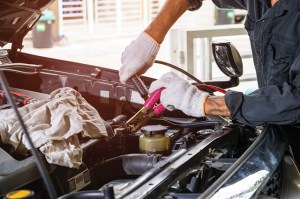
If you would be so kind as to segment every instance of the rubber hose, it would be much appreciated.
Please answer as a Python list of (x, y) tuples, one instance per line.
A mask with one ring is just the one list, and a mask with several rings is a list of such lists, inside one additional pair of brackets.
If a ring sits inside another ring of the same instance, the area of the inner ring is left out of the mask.
[(122, 162), (125, 173), (129, 175), (141, 175), (145, 173), (147, 171), (154, 167), (155, 164), (160, 160), (161, 156), (162, 155), (155, 155), (139, 154), (129, 155), (131, 154), (122, 157)]
[[(111, 168), (112, 171), (117, 171), (114, 169), (121, 170), (126, 174), (129, 175), (141, 175), (152, 168), (159, 160), (161, 156), (159, 155), (136, 154), (135, 154), (128, 154), (116, 157), (115, 157), (105, 161), (101, 165), (105, 167)], [(118, 167), (120, 168), (115, 168)]]
[(102, 162), (96, 166), (91, 170), (91, 174), (95, 177), (95, 179), (99, 186), (101, 186), (105, 184), (114, 180), (124, 179), (128, 179), (129, 177), (138, 176), (142, 175), (144, 173), (152, 168), (159, 160), (161, 156), (162, 155), (155, 155), (157, 156), (151, 155), (152, 156), (145, 154), (126, 154), (109, 159)]

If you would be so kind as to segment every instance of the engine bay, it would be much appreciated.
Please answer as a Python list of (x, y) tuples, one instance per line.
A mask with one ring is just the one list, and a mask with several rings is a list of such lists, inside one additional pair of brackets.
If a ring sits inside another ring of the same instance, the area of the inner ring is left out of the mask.
[[(231, 168), (256, 140), (259, 135), (256, 129), (238, 124), (233, 124), (228, 118), (214, 117), (193, 118), (185, 115), (181, 111), (165, 112), (162, 116), (152, 118), (138, 130), (133, 131), (124, 125), (142, 106), (144, 101), (132, 84), (122, 84), (118, 82), (118, 75), (115, 71), (99, 67), (58, 60), (20, 53), (16, 59), (12, 61), (2, 52), (1, 62), (6, 65), (3, 71), (12, 90), (37, 101), (45, 100), (50, 93), (60, 88), (69, 87), (79, 92), (98, 112), (105, 122), (106, 129), (112, 136), (106, 139), (92, 139), (80, 137), (80, 146), (83, 152), (82, 164), (79, 169), (50, 164), (44, 161), (58, 196), (62, 198), (100, 198), (105, 195), (117, 198), (198, 198), (227, 171)], [(18, 189), (26, 189), (34, 191), (36, 198), (48, 198), (48, 194), (31, 154), (27, 156), (15, 154), (13, 148), (0, 142), (0, 180), (1, 194)], [(143, 80), (147, 86), (154, 80), (143, 76)], [(2, 100), (1, 108), (6, 109), (10, 108), (6, 101)], [(22, 99), (18, 106), (24, 106)]]

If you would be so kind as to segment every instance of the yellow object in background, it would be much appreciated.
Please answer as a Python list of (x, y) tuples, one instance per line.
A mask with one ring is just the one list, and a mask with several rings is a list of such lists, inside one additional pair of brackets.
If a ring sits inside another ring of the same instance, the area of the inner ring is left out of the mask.
[(5, 199), (34, 199), (34, 192), (30, 190), (15, 190), (17, 191), (10, 192), (5, 195)]

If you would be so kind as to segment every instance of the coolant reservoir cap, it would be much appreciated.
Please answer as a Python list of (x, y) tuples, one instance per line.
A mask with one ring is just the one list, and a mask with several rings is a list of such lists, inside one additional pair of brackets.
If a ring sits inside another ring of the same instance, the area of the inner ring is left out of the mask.
[(158, 134), (163, 134), (167, 131), (167, 127), (166, 126), (158, 125), (149, 125), (145, 126), (141, 128), (141, 132), (146, 136), (150, 136)]

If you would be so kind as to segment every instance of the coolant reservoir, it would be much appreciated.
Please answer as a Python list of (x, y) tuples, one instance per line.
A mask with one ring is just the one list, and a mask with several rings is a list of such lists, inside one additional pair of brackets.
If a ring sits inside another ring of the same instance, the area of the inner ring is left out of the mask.
[(166, 126), (158, 125), (148, 125), (141, 128), (142, 135), (139, 138), (139, 148), (141, 153), (154, 154), (159, 154), (168, 155), (170, 151), (170, 139), (169, 137), (165, 135), (167, 128)]

